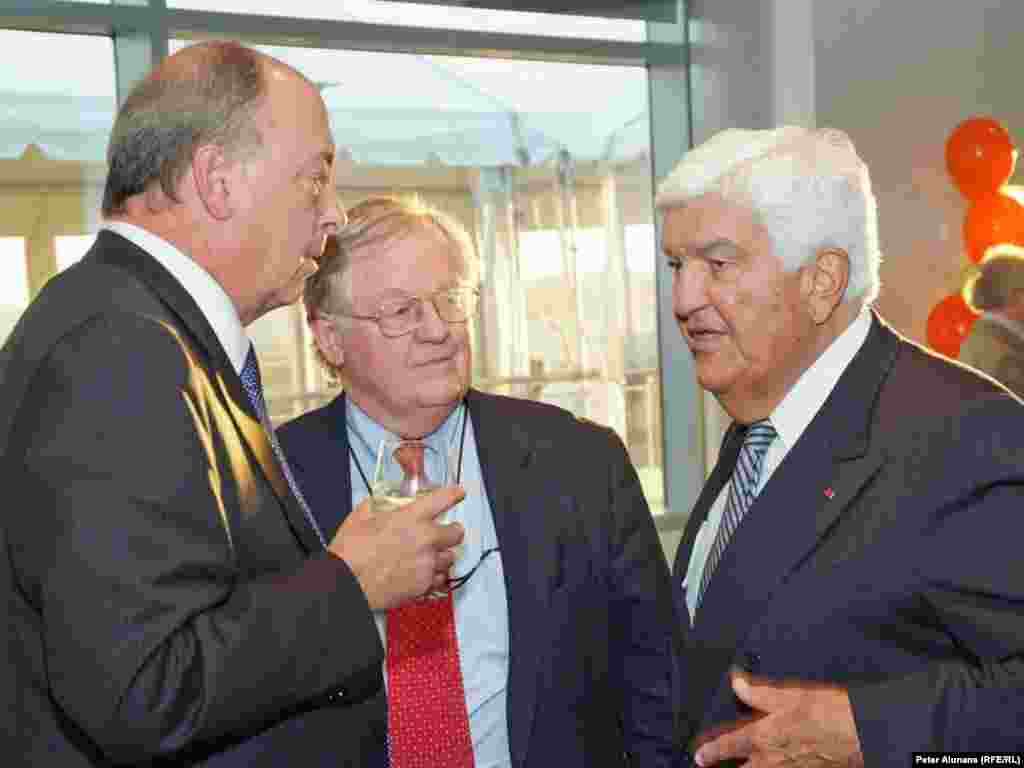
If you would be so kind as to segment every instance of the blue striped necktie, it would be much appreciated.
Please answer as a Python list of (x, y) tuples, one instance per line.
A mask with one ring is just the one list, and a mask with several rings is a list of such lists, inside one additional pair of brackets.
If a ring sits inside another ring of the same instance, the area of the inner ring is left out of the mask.
[(769, 446), (778, 433), (768, 419), (751, 424), (747, 429), (737, 462), (732, 475), (726, 504), (716, 536), (705, 562), (695, 608), (699, 605), (712, 576), (722, 557), (729, 541), (756, 495), (764, 458)]
[(240, 376), (244, 388), (268, 436), (271, 446), (289, 486), (308, 520), (322, 543), (326, 548), (326, 541), (293, 475), (269, 418), (265, 402), (257, 358), (252, 345), (250, 345)]

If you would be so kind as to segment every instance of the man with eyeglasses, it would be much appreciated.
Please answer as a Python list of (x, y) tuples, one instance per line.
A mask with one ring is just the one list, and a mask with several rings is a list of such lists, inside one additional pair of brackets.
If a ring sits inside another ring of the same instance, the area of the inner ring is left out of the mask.
[[(473, 245), (459, 223), (415, 200), (372, 198), (346, 211), (348, 222), (328, 244), (321, 268), (304, 289), (307, 313), (320, 361), (343, 382), (345, 392), (330, 403), (280, 427), (277, 434), (320, 527), (328, 534), (353, 515), (370, 517), (377, 451), (383, 440), (416, 439), (451, 457), (451, 476), (465, 491), (465, 499), (448, 513), (466, 532), (444, 595), (423, 600), (420, 607), (377, 615), (387, 651), (388, 742), (391, 767), (578, 766), (672, 766), (682, 752), (676, 740), (675, 624), (667, 565), (639, 482), (620, 439), (612, 432), (548, 405), (471, 390), (470, 323), (478, 307), (478, 266)], [(405, 613), (418, 623), (405, 631)]]

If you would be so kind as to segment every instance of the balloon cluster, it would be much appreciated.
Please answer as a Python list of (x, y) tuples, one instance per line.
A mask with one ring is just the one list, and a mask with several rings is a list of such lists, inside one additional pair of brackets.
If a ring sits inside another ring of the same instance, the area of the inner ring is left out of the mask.
[[(1024, 246), (1024, 194), (1006, 184), (1013, 173), (1017, 155), (1011, 136), (999, 122), (989, 117), (972, 117), (958, 124), (947, 140), (945, 154), (947, 169), (956, 186), (969, 203), (963, 227), (963, 237), (967, 256), (973, 264), (980, 264), (989, 248), (997, 244), (1008, 243)], [(959, 292), (945, 297), (934, 306), (928, 316), (926, 334), (929, 345), (937, 352), (952, 357), (956, 356), (977, 315)]]

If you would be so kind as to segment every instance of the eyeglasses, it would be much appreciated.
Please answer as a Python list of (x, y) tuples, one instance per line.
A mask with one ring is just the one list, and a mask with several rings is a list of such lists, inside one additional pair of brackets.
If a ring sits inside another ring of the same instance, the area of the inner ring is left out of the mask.
[(475, 566), (466, 573), (460, 576), (454, 577), (449, 577), (446, 582), (445, 586), (446, 592), (453, 592), (466, 584), (483, 563), (490, 555), (499, 551), (499, 547), (495, 546), (484, 550)]
[(476, 288), (460, 287), (441, 290), (429, 296), (394, 299), (383, 302), (374, 314), (364, 315), (342, 312), (336, 314), (350, 318), (374, 321), (378, 324), (383, 335), (390, 337), (397, 337), (408, 334), (422, 325), (426, 318), (425, 302), (429, 300), (440, 318), (447, 323), (464, 323), (475, 314), (479, 299), (479, 292)]

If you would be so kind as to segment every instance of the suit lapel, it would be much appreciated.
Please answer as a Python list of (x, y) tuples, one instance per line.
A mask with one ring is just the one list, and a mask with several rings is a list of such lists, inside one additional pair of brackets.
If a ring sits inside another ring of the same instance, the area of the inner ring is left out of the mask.
[(540, 661), (546, 657), (543, 626), (552, 587), (556, 584), (561, 564), (560, 552), (549, 553), (546, 542), (552, 538), (544, 534), (545, 506), (551, 500), (551, 491), (538, 482), (536, 447), (521, 429), (515, 415), (505, 413), (500, 399), (471, 390), (467, 397), (485, 487), (490, 504), (502, 557), (509, 615), (510, 651), (508, 682), (508, 723), (513, 765), (525, 765), (535, 709)]
[[(822, 407), (755, 500), (731, 540), (705, 593), (693, 632), (696, 647), (703, 643), (722, 649), (737, 649), (751, 626), (763, 614), (766, 604), (817, 546), (879, 468), (884, 458), (880, 447), (872, 447), (870, 429), (878, 392), (895, 359), (898, 339), (874, 317), (868, 337)], [(701, 676), (706, 685), (721, 685), (725, 670), (718, 669)], [(706, 706), (712, 692), (706, 688), (695, 698)]]
[(294, 533), (308, 552), (322, 548), (319, 540), (290, 489), (270, 446), (269, 438), (244, 390), (240, 379), (209, 322), (194, 300), (173, 275), (148, 253), (117, 234), (104, 230), (98, 236), (96, 250), (98, 261), (134, 274), (153, 291), (180, 322), (189, 339), (209, 363), (212, 377), (218, 381), (218, 389), (235, 425), (282, 505), (287, 519)]

